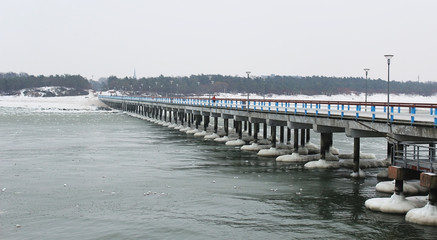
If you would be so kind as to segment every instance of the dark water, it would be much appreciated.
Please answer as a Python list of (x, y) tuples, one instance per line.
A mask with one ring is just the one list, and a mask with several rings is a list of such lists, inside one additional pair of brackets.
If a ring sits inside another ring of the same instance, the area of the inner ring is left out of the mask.
[[(44, 113), (2, 110), (0, 114), (0, 188), (4, 190), (0, 195), (0, 239), (249, 239), (436, 239), (437, 228), (406, 223), (403, 215), (391, 215), (371, 212), (364, 207), (364, 200), (377, 196), (389, 196), (374, 191), (378, 169), (366, 170), (368, 177), (364, 180), (354, 180), (349, 177), (350, 170), (305, 170), (300, 164), (277, 164), (273, 159), (257, 157), (254, 153), (246, 152), (220, 143), (204, 141), (181, 132), (117, 113), (91, 112), (60, 112)], [(345, 137), (338, 141), (348, 145)], [(379, 149), (375, 154), (380, 154), (385, 149)]]

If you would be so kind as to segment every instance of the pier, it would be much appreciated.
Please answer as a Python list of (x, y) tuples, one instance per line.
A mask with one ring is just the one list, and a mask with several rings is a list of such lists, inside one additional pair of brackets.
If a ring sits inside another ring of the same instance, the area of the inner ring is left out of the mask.
[[(428, 188), (430, 193), (429, 202), (434, 205), (437, 198), (437, 178), (435, 174), (437, 169), (436, 145), (437, 141), (437, 104), (409, 103), (395, 103), (373, 102), (287, 100), (274, 100), (241, 98), (237, 99), (223, 98), (170, 98), (148, 97), (112, 96), (99, 96), (100, 100), (112, 108), (181, 125), (206, 131), (212, 121), (214, 134), (218, 134), (218, 123), (220, 118), (223, 124), (226, 137), (229, 133), (229, 121), (232, 120), (239, 141), (230, 144), (243, 145), (249, 141), (243, 138), (243, 130), (250, 136), (253, 143), (271, 138), (272, 149), (276, 148), (278, 143), (291, 146), (293, 154), (308, 155), (308, 149), (304, 146), (310, 139), (310, 129), (320, 134), (320, 151), (321, 159), (326, 161), (337, 160), (330, 153), (330, 149), (333, 143), (333, 133), (343, 133), (353, 141), (353, 176), (358, 177), (360, 169), (360, 138), (387, 138), (387, 159), (390, 163), (388, 174), (389, 178), (395, 180), (395, 194), (402, 194), (404, 180), (413, 179), (420, 179), (422, 186)], [(262, 140), (257, 136), (262, 128)]]

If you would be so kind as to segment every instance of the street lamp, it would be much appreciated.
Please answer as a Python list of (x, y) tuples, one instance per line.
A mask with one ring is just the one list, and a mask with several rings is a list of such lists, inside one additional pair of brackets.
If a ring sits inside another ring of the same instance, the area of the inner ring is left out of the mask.
[(368, 86), (367, 79), (368, 75), (368, 71), (370, 70), (369, 68), (365, 68), (363, 69), (365, 72), (366, 77), (365, 88), (365, 111), (367, 111), (367, 102)]
[(252, 72), (248, 71), (245, 73), (247, 74), (247, 78), (250, 79), (250, 73)]
[(387, 88), (387, 124), (390, 125), (390, 97), (389, 99), (390, 94), (390, 90), (389, 86), (390, 82), (390, 59), (395, 55), (384, 55), (387, 60), (388, 68)]

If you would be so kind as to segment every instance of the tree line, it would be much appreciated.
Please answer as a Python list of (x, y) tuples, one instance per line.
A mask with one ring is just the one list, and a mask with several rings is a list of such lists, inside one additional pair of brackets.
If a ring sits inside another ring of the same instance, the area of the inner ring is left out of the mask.
[(0, 92), (7, 93), (16, 91), (27, 88), (33, 88), (51, 86), (57, 86), (77, 89), (78, 90), (86, 90), (91, 88), (91, 85), (89, 81), (83, 77), (79, 75), (63, 75), (37, 76), (29, 75), (26, 73), (13, 73), (0, 73)]
[[(207, 75), (203, 74), (179, 77), (162, 76), (136, 79), (127, 77), (123, 78), (112, 76), (95, 81), (91, 81), (79, 75), (66, 75), (35, 76), (24, 73), (0, 73), (0, 93), (6, 93), (20, 90), (26, 88), (31, 88), (49, 86), (59, 86), (73, 88), (80, 90), (92, 88), (96, 90), (119, 90), (127, 92), (131, 94), (156, 94), (164, 96), (208, 94), (212, 94), (220, 92), (237, 93), (256, 93), (261, 95), (270, 94), (279, 94), (292, 95), (301, 94), (312, 95), (321, 94), (328, 95), (357, 93), (366, 92), (367, 87), (367, 94), (383, 93), (387, 93), (387, 81), (380, 79), (371, 79), (367, 80), (361, 77), (337, 77), (315, 76), (299, 77), (301, 76), (280, 76), (250, 77), (229, 76), (217, 74), (215, 75)], [(390, 93), (401, 94), (414, 94), (428, 96), (437, 94), (437, 82), (414, 82), (410, 81), (404, 82), (394, 81), (390, 81)]]
[[(313, 95), (322, 94), (326, 95), (343, 94), (366, 92), (367, 87), (367, 94), (383, 93), (387, 93), (387, 81), (380, 79), (370, 79), (351, 77), (341, 77), (310, 76), (306, 77), (292, 76), (245, 77), (214, 75), (205, 75), (193, 75), (186, 77), (175, 77), (163, 76), (137, 79), (125, 77), (126, 78), (118, 78), (114, 76), (107, 78), (107, 82), (99, 85), (100, 89), (110, 89), (121, 90), (137, 94), (143, 93), (167, 95), (213, 94), (219, 92), (242, 93), (275, 94), (286, 94), (293, 95), (300, 94)], [(427, 96), (433, 95), (437, 93), (437, 82), (414, 82), (410, 81), (404, 82), (394, 81), (390, 81), (390, 93), (401, 94), (415, 94)]]

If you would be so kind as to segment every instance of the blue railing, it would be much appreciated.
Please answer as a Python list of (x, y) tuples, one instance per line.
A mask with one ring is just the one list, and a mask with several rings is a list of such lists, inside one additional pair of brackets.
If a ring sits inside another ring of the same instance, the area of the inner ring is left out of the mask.
[[(307, 100), (309, 101), (293, 100), (241, 99), (228, 99), (222, 98), (214, 100), (210, 98), (177, 98), (155, 97), (116, 96), (110, 96), (102, 95), (98, 98), (105, 99), (112, 99), (124, 101), (149, 102), (163, 103), (192, 106), (222, 108), (240, 110), (244, 110), (293, 114), (298, 114), (311, 115), (316, 117), (323, 116), (327, 117), (354, 118), (358, 120), (364, 119), (373, 121), (378, 120), (387, 120), (387, 107), (386, 103), (380, 102), (369, 102), (366, 104), (362, 102), (332, 101), (323, 101)], [(409, 103), (390, 103), (389, 121), (393, 122), (397, 120), (409, 121), (412, 126), (418, 122), (423, 122), (432, 124), (437, 128), (437, 104)]]

